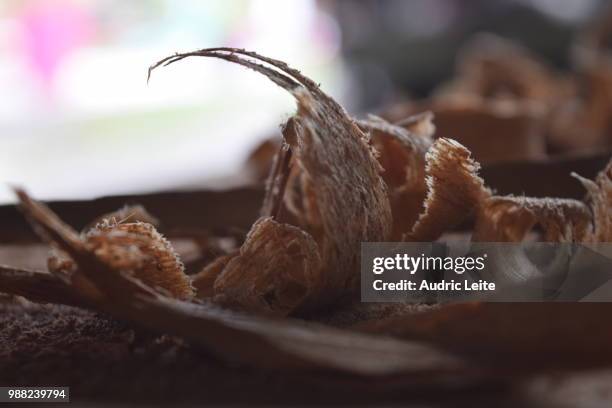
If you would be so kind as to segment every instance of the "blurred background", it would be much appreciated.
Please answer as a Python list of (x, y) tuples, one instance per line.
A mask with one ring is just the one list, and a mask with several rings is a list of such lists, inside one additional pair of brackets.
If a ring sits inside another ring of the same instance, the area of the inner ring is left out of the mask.
[(0, 11), (0, 202), (14, 201), (8, 185), (22, 185), (39, 199), (71, 199), (175, 189), (225, 188), (245, 182), (239, 172), (251, 149), (273, 134), (295, 108), (291, 97), (258, 75), (224, 62), (205, 59), (188, 60), (157, 71), (147, 85), (146, 74), (150, 64), (176, 51), (217, 46), (243, 47), (287, 62), (317, 82), (352, 113), (371, 111), (407, 98), (427, 96), (435, 86), (452, 75), (457, 50), (476, 33), (490, 32), (518, 41), (560, 69), (567, 66), (571, 38), (606, 6), (603, 0), (411, 0), (362, 1), (268, 0), (144, 0), (133, 2), (114, 0), (1, 0)]

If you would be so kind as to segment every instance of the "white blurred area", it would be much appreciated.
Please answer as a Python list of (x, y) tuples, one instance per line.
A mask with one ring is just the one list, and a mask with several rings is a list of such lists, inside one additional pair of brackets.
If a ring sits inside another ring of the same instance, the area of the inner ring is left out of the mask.
[(10, 185), (23, 186), (38, 199), (83, 199), (106, 195), (189, 188), (224, 187), (239, 181), (235, 176), (252, 148), (261, 140), (278, 130), (278, 125), (294, 111), (295, 106), (289, 95), (258, 74), (222, 61), (200, 58), (186, 60), (155, 72), (147, 86), (146, 77), (148, 65), (174, 52), (214, 46), (230, 46), (246, 48), (286, 61), (320, 83), (327, 92), (342, 101), (347, 86), (339, 57), (340, 35), (334, 20), (312, 0), (142, 0), (138, 1), (100, 0), (0, 1), (0, 7), (0, 202), (13, 202)]

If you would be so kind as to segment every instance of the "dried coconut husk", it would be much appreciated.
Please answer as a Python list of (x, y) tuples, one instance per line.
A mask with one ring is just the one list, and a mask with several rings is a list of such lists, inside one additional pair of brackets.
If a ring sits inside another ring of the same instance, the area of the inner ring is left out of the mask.
[[(298, 110), (294, 118), (295, 140), (287, 140), (308, 186), (302, 187), (304, 208), (311, 203), (313, 223), (305, 227), (304, 234), (311, 234), (319, 248), (323, 269), (311, 279), (311, 272), (319, 267), (313, 263), (302, 269), (300, 286), (306, 288), (303, 300), (286, 299), (287, 305), (275, 303), (273, 313), (289, 314), (296, 308), (301, 310), (324, 306), (349, 292), (357, 290), (359, 279), (359, 244), (364, 241), (385, 241), (391, 234), (391, 211), (385, 185), (379, 174), (382, 170), (366, 137), (340, 105), (320, 90), (317, 84), (283, 63), (248, 51), (226, 48), (214, 48), (171, 56), (155, 64), (151, 69), (161, 65), (167, 65), (191, 56), (220, 58), (255, 70), (289, 92), (297, 100)], [(251, 258), (239, 256), (228, 263), (215, 282), (215, 295), (228, 302), (245, 307), (267, 304), (265, 297), (287, 292), (282, 286), (295, 287), (294, 275), (290, 280), (277, 280), (274, 287), (257, 288), (259, 271), (276, 269), (267, 260), (285, 259), (296, 250), (276, 245), (265, 245), (266, 242), (274, 242), (276, 234), (286, 234), (287, 227), (279, 223), (264, 221), (254, 224), (251, 235), (264, 243), (259, 247), (271, 252), (259, 254), (257, 266)], [(231, 285), (225, 285), (223, 281), (233, 275), (242, 270), (242, 284), (238, 290), (226, 291)], [(301, 248), (298, 252), (305, 253), (313, 247), (307, 238), (294, 241)], [(247, 239), (244, 246), (257, 245)], [(307, 257), (306, 261), (315, 262), (316, 257)], [(256, 230), (264, 226), (265, 235)]]

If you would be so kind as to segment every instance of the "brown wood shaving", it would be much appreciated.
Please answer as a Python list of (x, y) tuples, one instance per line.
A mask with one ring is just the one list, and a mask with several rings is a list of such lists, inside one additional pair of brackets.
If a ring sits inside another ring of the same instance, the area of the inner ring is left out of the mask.
[(610, 210), (612, 203), (611, 160), (603, 171), (593, 181), (577, 176), (588, 192), (587, 202), (569, 199), (516, 197), (510, 196), (501, 197), (495, 196), (486, 199), (481, 205), (477, 218), (473, 237), (473, 241), (490, 242), (511, 242), (522, 241), (531, 230), (536, 226), (542, 231), (542, 240), (550, 242), (611, 242), (610, 227), (612, 223), (610, 216)]
[(489, 190), (485, 188), (483, 180), (476, 174), (480, 166), (471, 159), (469, 150), (454, 140), (448, 139), (438, 139), (427, 154), (426, 159), (427, 163), (426, 167), (428, 192), (423, 211), (410, 233), (406, 236), (406, 240), (418, 242), (436, 240), (444, 232), (454, 227), (467, 218), (476, 211), (483, 200), (490, 196)]
[[(17, 191), (22, 208), (32, 221), (41, 216), (50, 222), (47, 229), (37, 222), (33, 223), (60, 253), (52, 257), (49, 262), (50, 270), (57, 276), (61, 276), (71, 280), (80, 280), (86, 272), (79, 270), (76, 256), (94, 257), (112, 269), (131, 274), (154, 289), (169, 293), (171, 296), (183, 299), (191, 298), (194, 293), (190, 280), (184, 272), (184, 267), (171, 245), (151, 224), (141, 222), (131, 223), (117, 223), (114, 218), (104, 220), (81, 236), (64, 223), (45, 207), (31, 200), (24, 191)], [(69, 249), (58, 244), (57, 232), (63, 233), (63, 238), (60, 242), (70, 243)]]
[[(302, 226), (317, 242), (324, 271), (313, 275), (319, 278), (302, 282), (313, 286), (306, 289), (305, 306), (286, 298), (287, 305), (276, 305), (274, 311), (285, 314), (290, 313), (297, 307), (308, 309), (308, 306), (324, 307), (350, 291), (356, 291), (358, 287), (359, 254), (357, 249), (362, 241), (383, 241), (389, 238), (391, 231), (391, 211), (385, 185), (380, 175), (382, 169), (378, 163), (365, 135), (340, 105), (320, 90), (315, 83), (284, 63), (247, 51), (229, 48), (213, 48), (175, 55), (162, 60), (151, 67), (150, 71), (161, 65), (167, 65), (188, 57), (195, 56), (220, 58), (252, 69), (262, 74), (293, 95), (299, 105), (294, 119), (295, 140), (287, 140), (295, 156), (296, 164), (308, 181), (308, 187), (303, 189), (305, 203), (314, 203), (316, 215), (311, 217), (315, 221)], [(270, 266), (264, 264), (254, 267), (249, 259), (249, 265), (237, 266), (247, 258), (239, 257), (227, 264), (242, 271), (243, 291), (225, 292), (223, 298), (248, 308), (255, 304), (262, 304), (259, 297), (270, 289), (257, 287), (259, 270)], [(286, 259), (279, 251), (285, 251), (285, 247), (260, 246), (272, 252), (258, 258), (265, 263), (270, 259)], [(222, 272), (215, 283), (215, 294), (222, 295), (217, 290), (226, 290), (232, 286), (223, 284), (223, 280), (230, 276)], [(289, 293), (280, 287), (286, 285), (293, 288), (295, 282), (277, 280), (273, 291), (277, 293)], [(281, 224), (266, 224), (275, 226), (265, 229), (271, 233), (280, 233)], [(274, 239), (258, 233), (250, 235), (259, 239)], [(256, 223), (253, 228), (263, 225)], [(304, 240), (297, 241), (306, 244)]]
[(371, 142), (378, 153), (378, 159), (384, 170), (383, 178), (388, 188), (393, 217), (393, 228), (392, 239), (398, 239), (413, 226), (421, 209), (427, 190), (425, 179), (425, 156), (433, 141), (433, 135), (435, 128), (432, 122), (434, 116), (428, 112), (418, 115), (412, 116), (397, 124), (392, 124), (381, 118), (373, 117), (358, 122), (359, 126), (366, 131), (370, 132)]
[(411, 232), (405, 238), (410, 241), (431, 241), (439, 238), (441, 234), (451, 229), (471, 216), (475, 217), (475, 224), (472, 240), (482, 242), (513, 242), (522, 241), (535, 226), (541, 228), (543, 234), (542, 240), (552, 242), (606, 242), (605, 237), (609, 230), (610, 220), (609, 216), (610, 200), (610, 165), (597, 177), (596, 182), (581, 179), (590, 194), (591, 208), (585, 202), (569, 199), (520, 197), (508, 196), (496, 196), (491, 193), (477, 173), (479, 165), (471, 159), (469, 151), (457, 142), (447, 139), (437, 139), (427, 155), (427, 177), (429, 190), (424, 210)]
[(592, 218), (587, 206), (580, 201), (568, 199), (520, 197), (507, 196), (503, 197), (495, 196), (482, 203), (476, 222), (472, 239), (481, 242), (521, 242), (536, 225), (541, 228), (543, 233), (542, 240), (549, 242), (582, 242), (590, 226)]
[(316, 301), (326, 279), (321, 275), (324, 271), (317, 244), (309, 234), (294, 226), (279, 223), (270, 218), (261, 218), (254, 224), (237, 256), (228, 261), (214, 283), (214, 301), (220, 304), (232, 306), (237, 304), (250, 311), (285, 315), (305, 306), (305, 302), (310, 299)]

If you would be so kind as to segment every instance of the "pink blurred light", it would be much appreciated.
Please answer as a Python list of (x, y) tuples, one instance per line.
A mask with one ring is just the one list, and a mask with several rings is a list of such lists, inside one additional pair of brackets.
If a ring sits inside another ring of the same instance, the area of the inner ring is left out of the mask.
[(61, 63), (71, 52), (87, 43), (92, 36), (94, 20), (84, 8), (72, 3), (59, 1), (46, 4), (37, 1), (25, 7), (21, 13), (20, 20), (23, 27), (23, 51), (30, 63), (33, 70), (40, 78), (44, 87), (48, 89), (52, 83), (58, 68)]

